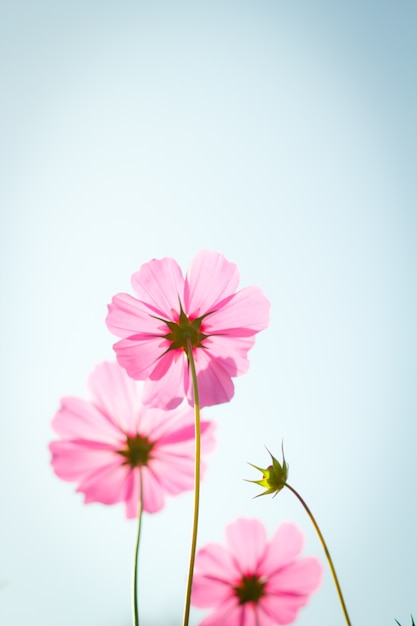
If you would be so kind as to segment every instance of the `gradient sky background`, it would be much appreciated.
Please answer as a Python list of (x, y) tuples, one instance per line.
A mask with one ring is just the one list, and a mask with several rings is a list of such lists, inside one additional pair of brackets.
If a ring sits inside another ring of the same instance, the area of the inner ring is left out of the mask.
[[(333, 555), (354, 626), (410, 625), (410, 612), (417, 616), (416, 380), (417, 350), (417, 226), (416, 205), (417, 5), (414, 0), (319, 0), (105, 1), (13, 0), (0, 3), (1, 120), (1, 209), (2, 363), (1, 424), (0, 625), (5, 626), (130, 626), (130, 580), (136, 524), (125, 520), (122, 506), (83, 505), (73, 485), (56, 479), (49, 465), (50, 422), (63, 395), (85, 395), (85, 379), (98, 361), (113, 358), (111, 337), (104, 325), (106, 306), (115, 292), (130, 291), (130, 275), (152, 257), (174, 256), (185, 270), (199, 248), (217, 249), (240, 267), (242, 286), (258, 284), (273, 303), (270, 328), (258, 336), (249, 373), (237, 381), (233, 402), (206, 410), (205, 416), (218, 422), (218, 444), (203, 485), (199, 544), (223, 540), (223, 526), (240, 516), (263, 518), (270, 534), (283, 519), (298, 522), (306, 536), (305, 554), (319, 555), (325, 567), (323, 585), (296, 622), (301, 626), (344, 624), (343, 617), (320, 545), (303, 510), (289, 491), (274, 499), (252, 499), (257, 489), (241, 479), (258, 477), (246, 463), (267, 464), (266, 444), (277, 455), (284, 438), (292, 484), (303, 494), (317, 517)], [(193, 498), (187, 494), (170, 500), (162, 513), (144, 518), (140, 567), (141, 626), (177, 626), (181, 623)], [(193, 610), (193, 626), (205, 615)]]

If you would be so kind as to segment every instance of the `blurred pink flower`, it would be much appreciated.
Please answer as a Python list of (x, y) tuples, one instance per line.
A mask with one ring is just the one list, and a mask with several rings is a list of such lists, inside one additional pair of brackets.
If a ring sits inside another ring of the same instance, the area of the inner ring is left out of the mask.
[[(62, 398), (61, 406), (53, 419), (52, 426), (61, 439), (51, 443), (52, 465), (55, 472), (62, 480), (78, 482), (77, 491), (85, 493), (85, 503), (98, 502), (106, 504), (125, 502), (127, 518), (137, 516), (140, 491), (139, 470), (142, 470), (143, 498), (143, 509), (151, 513), (159, 511), (163, 507), (166, 494), (175, 495), (193, 488), (194, 474), (194, 418), (192, 409), (186, 404), (174, 411), (167, 411), (142, 405), (141, 397), (143, 384), (132, 380), (118, 364), (105, 362), (97, 366), (88, 379), (91, 401), (73, 397)], [(207, 454), (214, 446), (213, 423), (202, 421), (202, 451)]]
[(265, 528), (259, 520), (240, 518), (226, 527), (226, 547), (216, 544), (209, 544), (197, 553), (193, 586), (192, 605), (201, 608), (212, 608), (213, 612), (201, 622), (199, 626), (272, 626), (278, 624), (289, 624), (295, 620), (299, 609), (307, 603), (309, 595), (319, 587), (322, 569), (317, 558), (297, 558), (302, 549), (303, 535), (293, 523), (284, 523), (277, 529), (271, 541), (267, 543)]
[(224, 256), (216, 252), (203, 250), (199, 252), (191, 264), (185, 279), (177, 262), (171, 258), (151, 261), (143, 265), (132, 277), (132, 285), (137, 297), (122, 292), (113, 297), (106, 321), (109, 330), (122, 339), (114, 345), (118, 361), (133, 379), (145, 380), (144, 403), (170, 409), (178, 406), (185, 396), (193, 404), (193, 392), (187, 357), (187, 337), (191, 340), (198, 379), (200, 406), (207, 406), (229, 401), (235, 392), (231, 378), (245, 373), (249, 366), (247, 355), (255, 340), (255, 334), (268, 326), (270, 304), (258, 287), (248, 287), (236, 292), (239, 281), (239, 273), (236, 265), (226, 260)]

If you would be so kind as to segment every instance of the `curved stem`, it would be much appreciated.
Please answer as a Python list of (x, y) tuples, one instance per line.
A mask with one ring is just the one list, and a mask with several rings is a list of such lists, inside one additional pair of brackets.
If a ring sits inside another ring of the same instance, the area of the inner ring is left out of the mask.
[(200, 492), (200, 467), (201, 445), (200, 410), (197, 378), (191, 340), (187, 340), (187, 355), (192, 377), (194, 398), (195, 418), (195, 460), (194, 483), (194, 503), (193, 522), (191, 546), (188, 575), (186, 596), (183, 621), (183, 626), (188, 626), (189, 622), (190, 607), (192, 586), (194, 567), (198, 527), (199, 506)]
[(143, 510), (142, 473), (140, 466), (139, 468), (139, 488), (140, 492), (138, 510), (138, 517), (137, 536), (136, 540), (134, 558), (133, 581), (133, 622), (134, 626), (139, 626), (138, 603), (138, 595), (137, 591), (138, 585), (138, 559), (141, 529), (142, 514)]
[(344, 615), (347, 625), (351, 626), (351, 624), (341, 590), (340, 586), (334, 566), (331, 556), (326, 543), (318, 525), (311, 511), (306, 503), (299, 493), (292, 487), (287, 483), (284, 485), (296, 496), (303, 506), (307, 513), (317, 533), (327, 558), (332, 574), (337, 591)]

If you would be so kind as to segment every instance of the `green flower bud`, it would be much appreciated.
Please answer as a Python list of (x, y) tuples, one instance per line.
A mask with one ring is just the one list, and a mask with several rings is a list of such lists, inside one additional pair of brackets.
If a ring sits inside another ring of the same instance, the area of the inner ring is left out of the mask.
[(270, 465), (266, 468), (261, 468), (251, 463), (248, 464), (260, 471), (263, 475), (262, 479), (258, 480), (249, 480), (246, 482), (252, 482), (266, 489), (255, 498), (262, 495), (273, 494), (274, 498), (280, 490), (285, 486), (288, 476), (288, 471), (289, 467), (285, 460), (284, 451), (282, 446), (282, 458), (283, 456), (282, 464), (268, 451), (272, 460), (272, 465)]

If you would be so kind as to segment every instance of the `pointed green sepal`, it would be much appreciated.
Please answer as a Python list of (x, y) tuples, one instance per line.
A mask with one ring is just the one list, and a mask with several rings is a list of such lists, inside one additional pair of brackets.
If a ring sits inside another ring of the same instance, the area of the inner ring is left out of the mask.
[(272, 460), (272, 464), (266, 468), (262, 468), (250, 463), (248, 464), (250, 465), (262, 473), (262, 479), (258, 480), (248, 480), (247, 482), (255, 483), (266, 490), (254, 497), (271, 494), (275, 497), (280, 490), (285, 486), (288, 476), (288, 471), (289, 467), (285, 460), (284, 451), (282, 446), (282, 455), (283, 457), (282, 464), (268, 451)]
[[(415, 626), (415, 624), (414, 619), (412, 614), (411, 616), (412, 622), (411, 626)], [(398, 621), (398, 620), (395, 619), (395, 623), (396, 622), (398, 626), (402, 626), (401, 625)]]

